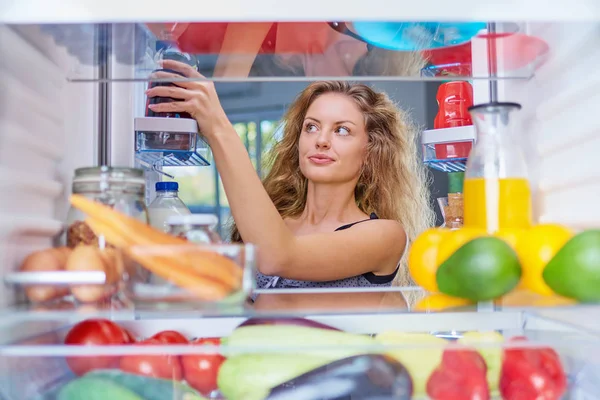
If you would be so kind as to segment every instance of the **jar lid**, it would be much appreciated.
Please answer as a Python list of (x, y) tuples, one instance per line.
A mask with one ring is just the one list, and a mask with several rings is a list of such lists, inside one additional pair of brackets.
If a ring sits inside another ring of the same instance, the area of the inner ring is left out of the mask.
[(191, 214), (187, 215), (178, 215), (170, 216), (167, 220), (167, 225), (198, 225), (213, 226), (218, 223), (218, 217), (213, 214)]
[(75, 175), (73, 181), (76, 182), (82, 182), (86, 181), (91, 182), (95, 182), (108, 179), (110, 181), (127, 181), (141, 183), (145, 183), (144, 175), (144, 171), (141, 169), (126, 167), (121, 167), (102, 166), (98, 167), (84, 167), (75, 169)]
[(176, 182), (157, 182), (155, 185), (155, 190), (158, 191), (178, 191), (178, 183)]

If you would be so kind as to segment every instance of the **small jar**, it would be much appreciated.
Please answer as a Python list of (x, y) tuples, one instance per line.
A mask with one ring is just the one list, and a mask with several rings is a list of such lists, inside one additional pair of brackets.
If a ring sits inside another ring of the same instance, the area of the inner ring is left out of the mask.
[(192, 214), (190, 215), (178, 215), (169, 217), (167, 223), (169, 226), (169, 233), (179, 237), (184, 238), (190, 242), (200, 244), (214, 244), (223, 243), (217, 232), (214, 229), (218, 222), (217, 216), (212, 214)]
[[(138, 219), (145, 223), (149, 222), (148, 212), (145, 203), (145, 185), (144, 172), (140, 169), (102, 166), (76, 169), (72, 184), (72, 193), (82, 195), (89, 199), (100, 202), (124, 214)], [(67, 229), (66, 240), (67, 246), (73, 248), (80, 244), (97, 246), (102, 248), (106, 246), (104, 238), (96, 236), (89, 226), (85, 222), (86, 215), (72, 206), (67, 214)]]

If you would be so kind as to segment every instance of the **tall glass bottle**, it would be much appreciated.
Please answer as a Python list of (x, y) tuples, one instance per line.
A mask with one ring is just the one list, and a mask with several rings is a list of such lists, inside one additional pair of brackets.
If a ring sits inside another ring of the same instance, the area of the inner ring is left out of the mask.
[(496, 102), (477, 105), (469, 108), (477, 133), (477, 142), (468, 159), (464, 184), (464, 226), (485, 229), (489, 234), (501, 230), (526, 229), (532, 224), (531, 191), (525, 158), (518, 143), (519, 138), (514, 136), (513, 121), (510, 117), (511, 113), (522, 108), (518, 103), (500, 103)]

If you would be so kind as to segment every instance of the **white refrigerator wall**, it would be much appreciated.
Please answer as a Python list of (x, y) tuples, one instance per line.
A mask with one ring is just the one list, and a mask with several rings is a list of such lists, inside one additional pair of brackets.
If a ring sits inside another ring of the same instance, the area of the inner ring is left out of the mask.
[(523, 137), (523, 144), (534, 184), (534, 211), (539, 222), (558, 222), (580, 229), (600, 226), (600, 24), (596, 22), (574, 24), (532, 24), (528, 26), (529, 34), (545, 39), (550, 47), (550, 53), (545, 63), (536, 73), (535, 77), (528, 81), (500, 81), (500, 100), (521, 102), (519, 137)]
[[(68, 70), (76, 64), (68, 54), (35, 28), (29, 27), (15, 29), (5, 26), (0, 26), (0, 105), (0, 275), (16, 268), (25, 256), (32, 251), (51, 246), (55, 236), (61, 231), (68, 207), (68, 199), (73, 170), (78, 167), (92, 165), (95, 156), (96, 125), (95, 121), (96, 99), (96, 85), (91, 83), (68, 83), (66, 77)], [(4, 295), (0, 297), (0, 308), (15, 301), (13, 292), (4, 287)]]

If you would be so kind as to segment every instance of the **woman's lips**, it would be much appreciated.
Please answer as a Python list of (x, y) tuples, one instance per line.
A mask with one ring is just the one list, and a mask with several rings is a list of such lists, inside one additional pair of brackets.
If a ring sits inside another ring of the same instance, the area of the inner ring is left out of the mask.
[(334, 161), (332, 158), (320, 156), (312, 156), (308, 159), (312, 162), (318, 165), (324, 165), (333, 163)]

